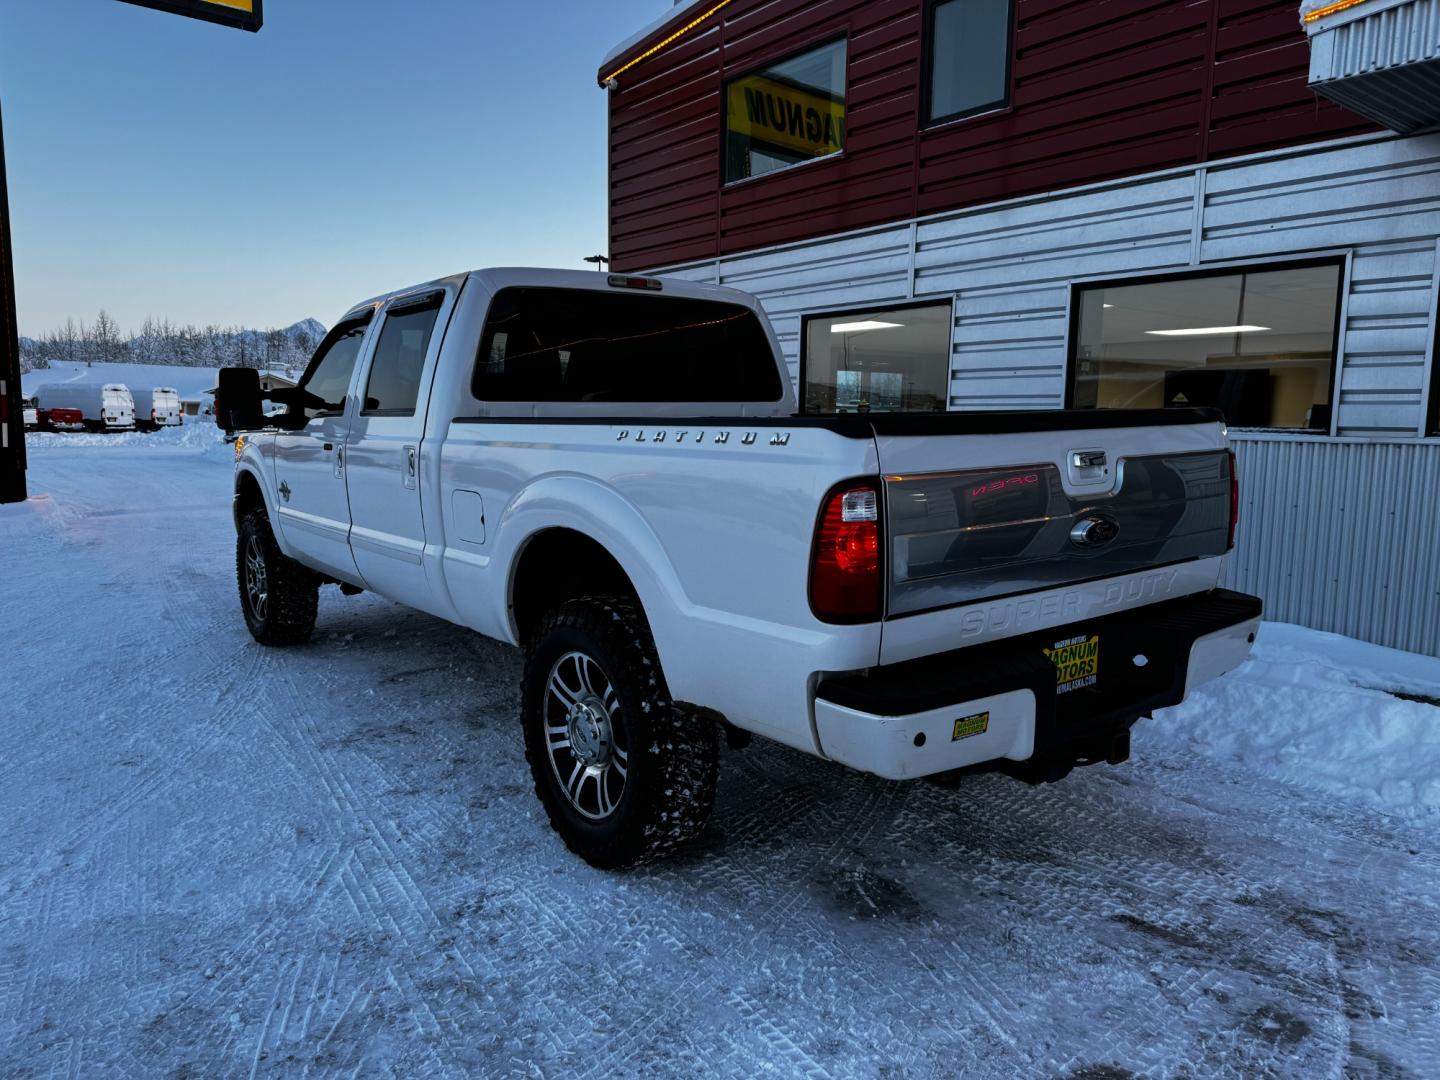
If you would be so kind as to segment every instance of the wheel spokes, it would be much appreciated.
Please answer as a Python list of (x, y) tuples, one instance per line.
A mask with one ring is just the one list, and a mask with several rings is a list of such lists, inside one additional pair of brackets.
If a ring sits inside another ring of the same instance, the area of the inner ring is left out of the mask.
[(588, 819), (602, 820), (615, 812), (625, 791), (629, 766), (624, 729), (615, 723), (621, 712), (617, 691), (601, 664), (579, 650), (561, 655), (551, 667), (546, 683), (540, 723), (553, 774), (571, 807)]

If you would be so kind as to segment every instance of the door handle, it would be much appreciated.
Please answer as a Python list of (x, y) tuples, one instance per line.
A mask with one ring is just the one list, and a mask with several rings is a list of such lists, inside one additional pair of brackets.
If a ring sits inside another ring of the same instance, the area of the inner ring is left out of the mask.
[(405, 446), (403, 450), (405, 462), (403, 486), (408, 489), (415, 489), (417, 481), (417, 448), (413, 446)]

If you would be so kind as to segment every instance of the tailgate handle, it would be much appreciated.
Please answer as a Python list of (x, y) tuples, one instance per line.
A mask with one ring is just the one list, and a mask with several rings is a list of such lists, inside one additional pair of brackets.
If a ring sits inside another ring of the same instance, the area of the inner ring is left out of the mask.
[(1107, 454), (1103, 451), (1077, 451), (1072, 454), (1072, 465), (1076, 468), (1097, 468), (1104, 467), (1107, 462)]

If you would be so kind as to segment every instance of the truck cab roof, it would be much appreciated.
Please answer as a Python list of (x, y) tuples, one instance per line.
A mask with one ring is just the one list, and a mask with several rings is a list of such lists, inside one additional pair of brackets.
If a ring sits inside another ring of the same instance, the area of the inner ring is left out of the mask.
[[(461, 287), (469, 279), (493, 293), (508, 287), (583, 289), (601, 291), (628, 287), (617, 283), (642, 280), (639, 275), (613, 274), (604, 272), (525, 267), (491, 267), (450, 275), (376, 296), (352, 306), (342, 318), (342, 322), (361, 316), (368, 310), (373, 311), (397, 298), (421, 294), (448, 286)], [(668, 295), (738, 304), (758, 311), (762, 310), (751, 294), (723, 286), (697, 283), (669, 277), (650, 277), (643, 280), (660, 282), (660, 288), (646, 290), (658, 295)]]

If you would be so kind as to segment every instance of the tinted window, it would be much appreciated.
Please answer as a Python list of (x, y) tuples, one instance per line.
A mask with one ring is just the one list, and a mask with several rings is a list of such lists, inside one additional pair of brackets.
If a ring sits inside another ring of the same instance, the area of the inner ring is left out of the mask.
[(473, 380), (473, 394), (481, 400), (556, 402), (690, 402), (777, 401), (783, 393), (771, 345), (755, 312), (738, 305), (633, 292), (532, 288), (502, 289), (492, 302)]
[(325, 409), (318, 406), (305, 408), (307, 418), (343, 411), (343, 403), (349, 387), (366, 329), (367, 322), (345, 324), (333, 331), (317, 352), (300, 386), (333, 408)]
[(1008, 99), (1009, 83), (1011, 0), (940, 0), (930, 9), (930, 57), (928, 118), (931, 122), (955, 118), (1003, 106)]
[(1337, 317), (1342, 268), (1339, 263), (1281, 268), (1267, 268), (1079, 288), (1074, 301), (1078, 316), (1071, 390), (1074, 407), (1143, 408), (1209, 406), (1221, 409), (1232, 426), (1329, 429), (1331, 382), (1335, 365)]
[(390, 311), (384, 321), (369, 374), (363, 411), (365, 415), (407, 416), (415, 413), (422, 371), (443, 295), (438, 294), (419, 303), (411, 303)]
[(726, 181), (740, 180), (840, 152), (844, 148), (846, 115), (845, 102), (846, 42), (838, 41), (732, 80), (725, 86)]

